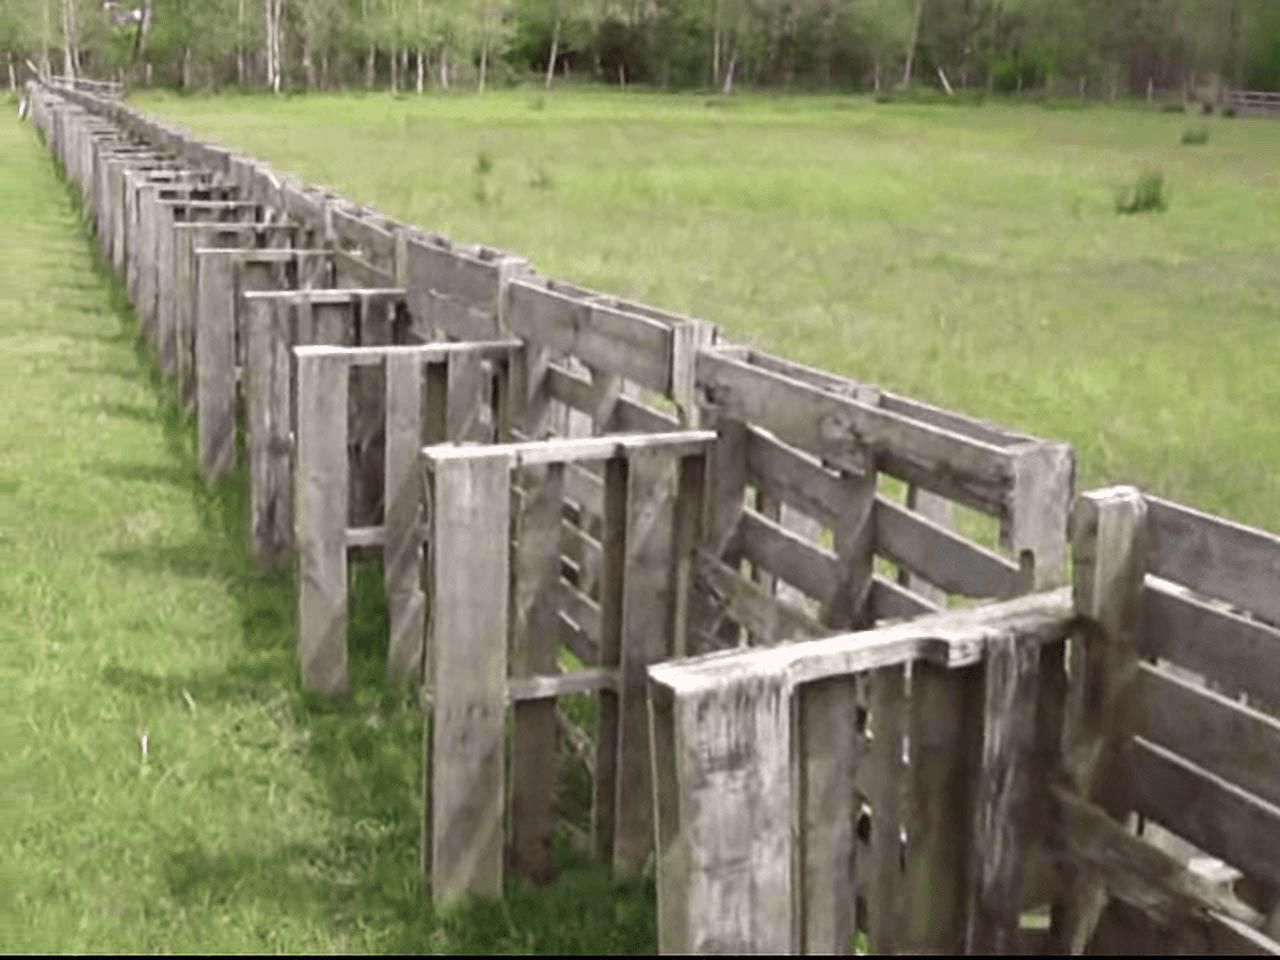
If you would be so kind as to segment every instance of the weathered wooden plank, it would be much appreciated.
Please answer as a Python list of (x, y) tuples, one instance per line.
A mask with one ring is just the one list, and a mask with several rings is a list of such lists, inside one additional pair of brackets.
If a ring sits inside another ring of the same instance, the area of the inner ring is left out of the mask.
[(266, 296), (245, 296), (246, 317), (248, 404), (248, 437), (250, 480), (251, 545), (256, 559), (267, 564), (274, 563), (290, 545), (292, 504), (289, 470), (292, 407), (289, 344), (290, 308)]
[(715, 439), (713, 432), (689, 430), (665, 434), (635, 434), (499, 444), (481, 448), (445, 444), (432, 451), (433, 459), (470, 459), (482, 456), (512, 456), (518, 468), (555, 463), (572, 464), (606, 460), (630, 455), (645, 450), (660, 450), (672, 458), (701, 454)]
[(299, 619), (298, 642), (304, 690), (328, 696), (343, 694), (350, 688), (346, 637), (349, 617), (346, 531), (348, 484), (347, 418), (348, 414), (348, 371), (341, 357), (298, 353), (297, 507), (296, 530), (299, 562)]
[(748, 461), (752, 483), (773, 498), (785, 502), (828, 527), (836, 525), (850, 508), (850, 491), (838, 472), (825, 467), (815, 458), (781, 443), (774, 437), (756, 428), (749, 427)]
[(1135, 740), (1131, 757), (1134, 800), (1139, 811), (1164, 825), (1199, 848), (1275, 885), (1280, 885), (1280, 807), (1270, 804), (1166, 749), (1144, 740)]
[(864, 468), (867, 452), (874, 449), (880, 468), (905, 480), (989, 512), (1003, 513), (1012, 470), (1011, 456), (1003, 449), (929, 425), (753, 367), (717, 351), (705, 350), (698, 355), (698, 385), (707, 395), (712, 406), (775, 434), (781, 441), (800, 448), (833, 465), (859, 472)]
[[(534, 476), (527, 470), (523, 476), (524, 501), (517, 517), (514, 567), (514, 618), (511, 649), (511, 674), (513, 678), (548, 677), (557, 673), (558, 624), (559, 546), (565, 467), (553, 465), (539, 469), (543, 476)], [(540, 699), (521, 702), (515, 709), (511, 785), (511, 857), (513, 868), (536, 882), (548, 882), (553, 875), (552, 854), (557, 737), (555, 701)]]
[(333, 255), (336, 288), (388, 288), (396, 286), (394, 275), (388, 270), (380, 269), (362, 258), (342, 250), (334, 250)]
[(1034, 825), (1029, 820), (1032, 777), (1036, 772), (1036, 716), (1041, 648), (1010, 634), (990, 642), (982, 668), (984, 689), (981, 749), (975, 799), (965, 939), (966, 955), (1005, 955), (1018, 951), (1024, 869)]
[(791, 703), (781, 676), (737, 676), (726, 683), (678, 694), (655, 676), (650, 693), (654, 747), (655, 806), (658, 812), (658, 945), (663, 954), (787, 954), (799, 952), (799, 925), (793, 894), (794, 818), (791, 754)]
[(197, 257), (197, 320), (196, 357), (198, 446), (201, 469), (206, 480), (214, 483), (230, 474), (236, 462), (235, 388), (236, 376), (234, 294), (235, 280), (232, 262), (225, 256), (208, 255), (202, 252)]
[(525, 703), (535, 701), (550, 701), (563, 697), (607, 691), (616, 692), (618, 684), (617, 672), (595, 668), (576, 671), (568, 674), (513, 678), (509, 680), (507, 694), (509, 703)]
[(1280, 808), (1280, 720), (1234, 701), (1200, 685), (1190, 683), (1151, 664), (1142, 664), (1136, 689), (1139, 705), (1135, 711), (1135, 733), (1150, 742), (1176, 752), (1192, 763)]
[(1048, 589), (1064, 583), (1068, 556), (1068, 518), (1074, 493), (1075, 455), (1073, 448), (1065, 443), (1036, 442), (1009, 449), (1013, 459), (1013, 482), (1008, 510), (1001, 518), (1001, 544), (1014, 554), (1017, 562), (1027, 571), (1025, 589)]
[(861, 925), (867, 930), (869, 947), (872, 953), (891, 954), (898, 952), (906, 906), (901, 836), (907, 797), (903, 745), (908, 726), (905, 667), (900, 664), (889, 664), (877, 669), (866, 678), (868, 719), (871, 735), (864, 759), (858, 771), (858, 782), (871, 808), (870, 837), (858, 854), (857, 878), (867, 909)]
[[(630, 498), (628, 460), (623, 457), (614, 457), (606, 463), (602, 494), (600, 540), (603, 550), (602, 555), (599, 604), (601, 613), (598, 647), (598, 663), (603, 669), (621, 670), (623, 659), (623, 635), (625, 599), (624, 584), (627, 568), (627, 529)], [(612, 862), (618, 807), (618, 782), (620, 726), (620, 694), (604, 692), (599, 699), (596, 727), (595, 778), (593, 784), (592, 819), (593, 844), (600, 859)]]
[(1280, 537), (1269, 533), (1154, 497), (1148, 497), (1151, 522), (1151, 550), (1147, 570), (1154, 575), (1183, 584), (1200, 593), (1226, 602), (1280, 627)]
[(648, 665), (670, 657), (677, 647), (676, 596), (675, 506), (679, 459), (660, 449), (632, 451), (627, 458), (627, 490), (620, 663), (616, 815), (613, 842), (614, 879), (631, 883), (639, 879), (653, 843), (652, 792), (646, 689)]
[(1148, 579), (1144, 592), (1144, 631), (1140, 642), (1142, 655), (1167, 660), (1208, 678), (1230, 693), (1242, 693), (1273, 708), (1280, 708), (1280, 631), (1257, 621), (1220, 609), (1192, 596), (1188, 596)]
[(835, 554), (765, 518), (755, 511), (743, 511), (739, 523), (737, 539), (747, 559), (824, 604), (829, 603), (834, 596), (839, 582), (838, 560)]
[(672, 332), (669, 326), (638, 315), (628, 314), (591, 301), (580, 300), (548, 289), (532, 280), (515, 279), (508, 283), (505, 320), (514, 334), (538, 342), (556, 353), (576, 356), (590, 367), (624, 377), (665, 396), (671, 391)]
[(880, 496), (875, 507), (875, 531), (877, 552), (949, 593), (978, 598), (1017, 596), (1022, 585), (1019, 567), (994, 552), (985, 549), (916, 513)]
[(386, 537), (383, 558), (390, 631), (387, 670), (388, 681), (421, 680), (423, 669), (423, 638), (425, 626), (425, 598), (421, 589), (421, 561), (423, 553), (421, 488), (419, 484), (420, 449), (424, 441), (423, 407), (424, 383), (421, 359), (409, 351), (386, 355), (385, 404), (386, 427), (384, 491)]
[(701, 552), (697, 568), (697, 579), (699, 586), (721, 609), (755, 636), (768, 638), (773, 642), (786, 642), (831, 633), (821, 623), (804, 612), (773, 596), (761, 586), (742, 576), (732, 568), (708, 553)]
[[(1071, 735), (1067, 748), (1065, 776), (1082, 800), (1096, 803), (1116, 819), (1126, 815), (1131, 806), (1131, 737), (1136, 699), (1133, 694), (1138, 672), (1144, 569), (1147, 562), (1147, 503), (1140, 492), (1129, 487), (1114, 487), (1087, 493), (1078, 498), (1072, 516), (1074, 607), (1085, 623), (1083, 654), (1073, 666), (1082, 672), (1072, 677), (1076, 700), (1068, 705), (1073, 715), (1068, 718)], [(1089, 941), (1105, 901), (1105, 893), (1089, 882), (1087, 877), (1068, 868), (1063, 871), (1061, 894), (1054, 904), (1050, 940), (1052, 949), (1077, 952)]]
[(509, 562), (511, 457), (428, 461), (427, 494), (430, 504), (430, 588), (432, 724), (424, 734), (430, 750), (427, 771), (430, 820), (425, 835), (430, 837), (430, 872), (433, 901), (440, 908), (471, 898), (501, 898), (503, 882), (503, 812), (508, 623)]
[(871, 619), (877, 622), (914, 618), (921, 615), (939, 612), (939, 608), (924, 598), (885, 578), (877, 575), (873, 579), (870, 597)]

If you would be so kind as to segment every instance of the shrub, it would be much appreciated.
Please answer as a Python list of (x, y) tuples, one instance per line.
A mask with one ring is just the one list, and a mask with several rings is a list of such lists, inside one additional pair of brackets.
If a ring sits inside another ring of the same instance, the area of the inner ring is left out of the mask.
[(1116, 211), (1121, 214), (1134, 214), (1146, 212), (1163, 212), (1167, 207), (1168, 203), (1164, 183), (1163, 173), (1158, 170), (1150, 170), (1142, 173), (1137, 179), (1134, 185), (1119, 192), (1116, 199)]
[(889, 104), (895, 102), (895, 97), (889, 93), (882, 92), (875, 95), (875, 103)]
[(1209, 129), (1205, 126), (1188, 128), (1183, 132), (1181, 140), (1182, 144), (1187, 145), (1203, 145), (1207, 143), (1209, 139)]
[(1185, 106), (1180, 103), (1166, 103), (1161, 106), (1161, 112), (1168, 113), (1185, 113)]
[(1238, 115), (1235, 106), (1230, 106), (1225, 108), (1222, 112), (1222, 116), (1229, 118), (1234, 118)]
[(482, 177), (487, 175), (493, 171), (493, 162), (492, 158), (487, 151), (482, 150), (478, 152), (475, 165), (475, 173)]
[(529, 183), (532, 188), (540, 190), (551, 190), (554, 186), (554, 182), (551, 176), (543, 167), (539, 167)]
[(1205, 101), (1201, 106), (1203, 115), (1212, 115), (1214, 108), (1213, 102)]

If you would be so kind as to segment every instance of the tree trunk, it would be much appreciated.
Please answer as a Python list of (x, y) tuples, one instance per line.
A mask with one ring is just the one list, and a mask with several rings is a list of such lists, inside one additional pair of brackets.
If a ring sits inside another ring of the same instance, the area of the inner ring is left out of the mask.
[(237, 11), (236, 63), (237, 73), (237, 85), (242, 88), (246, 85), (246, 63), (244, 41), (246, 13), (245, 0), (238, 0)]
[(913, 66), (918, 40), (925, 0), (916, 0), (910, 37), (906, 54), (902, 84), (903, 88), (909, 88), (911, 83)]
[(320, 62), (320, 86), (322, 90), (328, 89), (329, 61), (328, 50), (321, 51)]
[(302, 57), (306, 86), (309, 91), (314, 91), (316, 87), (316, 74), (312, 51), (311, 29), (304, 30)]
[(153, 64), (148, 60), (144, 65), (144, 83), (146, 87), (151, 88), (153, 81)]
[(725, 74), (722, 89), (723, 95), (729, 95), (733, 93), (737, 61), (737, 52), (736, 45), (731, 51), (730, 58)]
[(619, 63), (618, 69), (619, 83), (622, 90), (626, 89), (627, 84), (625, 64)]
[(75, 62), (73, 51), (75, 41), (73, 31), (71, 8), (74, 0), (63, 0), (62, 9), (64, 66), (64, 76), (70, 79), (74, 79), (76, 75)]
[(189, 90), (190, 86), (191, 49), (188, 44), (182, 48), (181, 65), (180, 89), (184, 91)]
[(450, 83), (449, 72), (448, 47), (442, 47), (440, 61), (440, 82), (442, 90), (448, 91)]
[(718, 84), (721, 74), (721, 49), (722, 41), (717, 6), (716, 17), (716, 21), (714, 27), (712, 59), (712, 85)]
[(390, 73), (390, 90), (393, 95), (398, 94), (399, 80), (399, 51), (393, 47), (391, 52)]
[(490, 40), (487, 19), (481, 46), (481, 55), (479, 68), (478, 91), (481, 95), (485, 92), (487, 84), (487, 75)]
[(549, 58), (545, 82), (545, 89), (551, 89), (554, 77), (556, 64), (559, 53), (559, 48), (562, 26), (561, 18), (558, 15), (554, 23), (552, 41), (550, 49)]
[(11, 93), (15, 93), (17, 89), (16, 74), (13, 58), (11, 51), (7, 56), (8, 76)]
[(416, 91), (418, 95), (424, 94), (425, 89), (424, 54), (421, 48), (418, 48), (416, 52)]

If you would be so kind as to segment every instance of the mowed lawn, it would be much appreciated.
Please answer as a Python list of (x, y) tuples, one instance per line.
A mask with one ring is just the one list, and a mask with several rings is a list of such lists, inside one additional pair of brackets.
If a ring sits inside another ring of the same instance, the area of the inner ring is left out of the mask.
[(420, 807), (421, 726), (415, 706), (384, 691), (385, 624), (374, 577), (357, 582), (353, 642), (356, 690), (349, 704), (327, 709), (308, 703), (299, 691), (292, 649), (294, 600), (289, 578), (261, 575), (247, 559), (243, 476), (210, 492), (197, 476), (192, 425), (177, 414), (171, 390), (152, 375), (152, 358), (135, 345), (135, 322), (83, 233), (71, 195), (29, 125), (19, 126), (8, 102), (0, 123), (0, 689), (0, 950), (16, 953), (589, 953), (652, 952), (654, 945), (651, 893), (616, 894), (604, 868), (572, 863), (554, 887), (536, 892), (515, 884), (506, 904), (440, 919), (424, 907), (416, 870)]
[[(399, 218), (467, 242), (483, 242), (525, 255), (547, 273), (720, 322), (730, 337), (1047, 437), (1072, 441), (1080, 451), (1082, 486), (1123, 481), (1280, 531), (1280, 278), (1280, 122), (1169, 114), (1133, 107), (1053, 110), (1034, 105), (938, 106), (887, 104), (852, 98), (706, 98), (598, 91), (515, 92), (455, 96), (139, 97), (142, 106)], [(1163, 214), (1118, 216), (1115, 193), (1153, 166), (1164, 171), (1171, 204)], [(1210, 132), (1207, 146), (1182, 146), (1183, 130), (1204, 124)]]

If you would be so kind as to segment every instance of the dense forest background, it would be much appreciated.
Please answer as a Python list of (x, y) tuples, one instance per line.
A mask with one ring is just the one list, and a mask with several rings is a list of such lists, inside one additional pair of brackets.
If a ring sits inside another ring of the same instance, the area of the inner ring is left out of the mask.
[(294, 90), (364, 87), (419, 92), (432, 88), (499, 85), (534, 79), (549, 86), (567, 79), (730, 92), (741, 87), (858, 91), (927, 86), (1011, 92), (1043, 92), (1101, 98), (1218, 87), (1280, 90), (1280, 0), (123, 0), (0, 0), (0, 50), (13, 86), (30, 68), (188, 90), (231, 87)]

